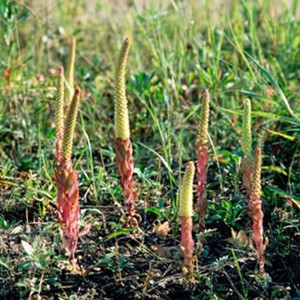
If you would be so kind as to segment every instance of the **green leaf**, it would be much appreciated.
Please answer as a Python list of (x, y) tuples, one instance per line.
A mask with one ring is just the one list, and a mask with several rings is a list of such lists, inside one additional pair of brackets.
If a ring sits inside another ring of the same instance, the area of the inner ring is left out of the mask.
[(268, 129), (267, 131), (272, 135), (274, 135), (279, 136), (283, 138), (291, 141), (296, 142), (298, 141), (296, 137), (292, 136), (279, 132), (271, 130)]
[(150, 208), (146, 208), (145, 211), (146, 213), (149, 212), (156, 214), (158, 217), (162, 218), (163, 216), (162, 212), (157, 208), (155, 207), (148, 207)]
[(33, 247), (28, 243), (26, 241), (22, 240), (21, 242), (25, 252), (26, 252), (27, 255), (33, 255), (34, 251)]
[[(274, 120), (282, 122), (287, 122), (291, 123), (296, 124), (294, 120), (291, 118), (277, 114), (261, 111), (252, 111), (251, 114), (252, 116), (261, 117), (271, 120)], [(223, 111), (227, 112), (236, 116), (242, 116), (243, 112), (242, 110), (236, 110), (220, 107), (219, 109)]]
[(2, 261), (0, 259), (0, 266), (2, 266), (6, 268), (6, 269), (10, 271), (10, 270), (9, 266)]
[[(279, 188), (274, 186), (268, 185), (267, 188), (268, 189), (276, 194), (277, 194), (284, 197), (291, 197), (291, 196), (288, 192), (284, 191)], [(293, 199), (300, 203), (300, 197), (298, 196), (292, 195)]]
[(121, 235), (125, 235), (133, 231), (135, 229), (133, 228), (124, 228), (126, 229), (122, 229), (108, 236), (104, 241), (105, 242), (106, 242), (111, 239)]
[(269, 170), (273, 172), (277, 172), (282, 174), (286, 176), (288, 175), (287, 172), (280, 167), (279, 166), (275, 166), (271, 165), (272, 166), (263, 166), (262, 169), (267, 170)]
[(300, 122), (300, 118), (294, 113), (289, 104), (289, 103), (282, 90), (270, 72), (259, 64), (249, 53), (245, 52), (245, 53), (251, 60), (254, 64), (265, 76), (271, 83), (275, 89), (276, 89), (282, 100), (286, 108), (291, 115), (299, 122)]

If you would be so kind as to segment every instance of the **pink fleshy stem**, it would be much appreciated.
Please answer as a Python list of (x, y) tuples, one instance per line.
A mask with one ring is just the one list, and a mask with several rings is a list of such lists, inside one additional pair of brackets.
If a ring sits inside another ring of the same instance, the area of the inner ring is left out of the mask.
[(188, 273), (190, 280), (193, 276), (193, 262), (194, 242), (192, 236), (192, 229), (193, 227), (192, 222), (192, 218), (190, 217), (180, 217), (181, 223), (181, 244), (180, 242), (181, 253), (184, 258), (184, 266), (186, 269)]
[(123, 140), (118, 138), (115, 143), (116, 157), (116, 161), (119, 172), (121, 177), (121, 181), (120, 181), (124, 196), (126, 200), (128, 210), (128, 214), (129, 224), (133, 220), (135, 213), (135, 201), (138, 193), (134, 190), (135, 186), (135, 182), (133, 176), (134, 165), (132, 151), (132, 144), (130, 139)]
[(197, 188), (198, 200), (196, 206), (196, 211), (198, 215), (199, 219), (199, 231), (203, 231), (205, 227), (205, 217), (207, 213), (207, 205), (208, 205), (207, 201), (206, 192), (207, 172), (206, 170), (209, 158), (209, 156), (207, 146), (200, 143), (198, 143), (197, 148), (198, 152), (197, 171)]

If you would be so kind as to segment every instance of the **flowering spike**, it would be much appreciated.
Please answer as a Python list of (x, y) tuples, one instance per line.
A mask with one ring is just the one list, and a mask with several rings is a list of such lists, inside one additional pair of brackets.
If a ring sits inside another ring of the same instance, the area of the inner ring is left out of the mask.
[(196, 206), (196, 211), (198, 215), (199, 221), (199, 231), (202, 231), (205, 227), (205, 218), (207, 211), (206, 187), (207, 175), (207, 171), (206, 171), (209, 158), (208, 147), (207, 149), (208, 132), (209, 110), (209, 103), (210, 95), (207, 89), (205, 89), (202, 94), (202, 107), (200, 121), (199, 130), (197, 140), (197, 150), (198, 154), (197, 167), (197, 186), (198, 200)]
[(243, 119), (242, 132), (242, 148), (244, 156), (251, 160), (251, 146), (252, 142), (251, 131), (251, 102), (248, 98), (244, 103)]
[(66, 118), (67, 116), (69, 107), (71, 103), (73, 94), (74, 94), (74, 71), (76, 52), (76, 37), (73, 36), (71, 42), (69, 54), (68, 61), (66, 76), (66, 81), (67, 85), (66, 96), (65, 116)]
[(264, 272), (264, 250), (265, 246), (263, 242), (263, 220), (262, 203), (260, 198), (261, 190), (261, 164), (262, 158), (261, 153), (261, 149), (258, 147), (255, 154), (255, 161), (253, 173), (252, 186), (250, 200), (248, 204), (250, 212), (252, 219), (252, 231), (253, 229), (252, 237), (256, 247), (259, 264), (259, 269), (261, 276)]
[(115, 66), (115, 125), (115, 137), (124, 140), (130, 138), (129, 122), (128, 115), (127, 101), (126, 97), (125, 80), (125, 69), (128, 55), (130, 46), (130, 38), (126, 37), (121, 48), (117, 62)]
[(251, 191), (252, 166), (251, 157), (252, 138), (251, 135), (251, 102), (248, 98), (244, 103), (243, 123), (242, 126), (242, 144), (243, 156), (242, 163), (243, 181), (243, 185), (244, 187), (247, 191), (247, 196), (248, 202), (249, 202)]
[(208, 135), (208, 131), (209, 111), (209, 105), (210, 95), (208, 90), (206, 89), (205, 88), (202, 94), (202, 108), (200, 118), (200, 122), (198, 134), (198, 141), (196, 142), (203, 144), (207, 144)]
[(194, 243), (192, 235), (192, 231), (193, 223), (192, 225), (193, 205), (193, 182), (195, 170), (194, 164), (191, 160), (187, 165), (186, 171), (184, 176), (180, 194), (180, 201), (179, 214), (181, 221), (181, 244), (180, 242), (181, 253), (184, 258), (184, 269), (188, 274), (190, 281), (193, 277), (193, 265), (192, 260), (193, 262)]
[(180, 201), (179, 216), (184, 217), (192, 217), (193, 213), (193, 182), (195, 170), (194, 164), (191, 160), (187, 165), (186, 171), (184, 176), (181, 190), (180, 195)]
[(73, 142), (74, 133), (76, 122), (79, 107), (80, 97), (80, 90), (81, 89), (77, 88), (74, 93), (73, 99), (70, 106), (65, 124), (65, 128), (63, 146), (63, 153), (65, 161), (67, 162), (71, 160), (71, 157)]
[(64, 70), (61, 66), (58, 70), (57, 88), (56, 103), (55, 114), (56, 136), (56, 156), (59, 161), (61, 158), (62, 147), (64, 130), (64, 108), (63, 110), (64, 102)]

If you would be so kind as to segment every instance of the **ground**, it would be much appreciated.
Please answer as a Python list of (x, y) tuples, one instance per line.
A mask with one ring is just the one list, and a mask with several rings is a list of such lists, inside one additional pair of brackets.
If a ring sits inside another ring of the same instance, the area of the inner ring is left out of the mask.
[[(0, 299), (295, 299), (300, 299), (300, 235), (299, 218), (300, 188), (299, 129), (300, 27), (298, 2), (250, 1), (175, 1), (150, 1), (143, 3), (132, 1), (68, 1), (27, 2), (0, 0), (1, 41), (0, 66), (1, 77), (0, 110)], [(75, 85), (80, 87), (83, 93), (77, 125), (72, 158), (79, 175), (81, 225), (92, 223), (91, 232), (79, 239), (76, 267), (70, 263), (66, 251), (62, 248), (60, 228), (56, 220), (56, 189), (54, 181), (55, 156), (55, 133), (54, 122), (56, 70), (61, 65), (66, 66), (71, 36), (77, 36), (75, 73)], [(201, 108), (200, 95), (205, 87), (211, 92), (211, 109), (209, 125), (208, 206), (205, 231), (199, 234), (196, 229), (197, 215), (193, 216), (195, 249), (194, 281), (190, 283), (182, 267), (183, 259), (180, 253), (180, 223), (178, 217), (179, 191), (186, 163), (191, 160), (196, 161), (196, 138)], [(134, 174), (139, 191), (136, 207), (140, 220), (140, 225), (128, 229), (124, 223), (126, 208), (115, 161), (114, 138), (113, 70), (120, 46), (125, 36), (130, 36), (132, 43), (127, 68), (126, 79), (135, 166)], [(241, 161), (242, 157), (241, 138), (243, 100), (250, 98), (252, 105), (253, 152), (258, 144), (263, 149), (262, 179), (262, 196), (264, 216), (265, 260), (265, 275), (259, 275), (255, 249), (251, 241), (251, 220), (247, 206), (246, 192), (242, 186)]]

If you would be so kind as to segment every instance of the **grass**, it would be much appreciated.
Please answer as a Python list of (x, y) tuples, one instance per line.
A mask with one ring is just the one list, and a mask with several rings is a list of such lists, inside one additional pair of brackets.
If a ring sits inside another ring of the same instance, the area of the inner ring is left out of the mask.
[[(299, 147), (300, 143), (299, 118), (300, 38), (299, 3), (295, 0), (287, 2), (232, 0), (229, 4), (193, 1), (147, 1), (145, 5), (138, 1), (123, 2), (97, 1), (89, 5), (84, 1), (28, 2), (1, 0), (0, 8), (0, 70), (0, 177), (0, 299), (32, 298), (55, 299), (119, 299), (124, 295), (130, 299), (255, 299), (298, 299), (300, 295), (299, 234), (299, 211), (293, 203), (300, 203)], [(68, 257), (60, 247), (60, 233), (55, 217), (56, 188), (53, 182), (55, 133), (54, 127), (55, 85), (54, 69), (67, 63), (70, 38), (74, 35), (77, 39), (77, 51), (75, 67), (75, 86), (82, 88), (83, 96), (76, 131), (73, 160), (79, 176), (82, 219), (93, 224), (91, 232), (80, 240), (77, 258), (83, 274), (73, 274), (68, 268)], [(209, 206), (205, 232), (194, 236), (197, 243), (196, 282), (191, 288), (181, 270), (182, 260), (179, 253), (178, 191), (186, 164), (190, 160), (196, 160), (195, 144), (200, 110), (200, 94), (205, 87), (211, 92), (211, 113), (209, 131), (210, 158), (207, 189)], [(142, 218), (141, 229), (133, 232), (123, 228), (122, 220), (124, 202), (114, 158), (113, 97), (113, 69), (120, 45), (125, 36), (130, 36), (133, 42), (127, 66), (127, 88), (136, 177), (141, 190), (137, 205)], [(252, 103), (253, 149), (261, 143), (263, 151), (262, 186), (265, 235), (269, 240), (265, 253), (267, 275), (263, 278), (257, 275), (255, 252), (232, 239), (231, 230), (244, 231), (249, 237), (251, 225), (247, 210), (246, 192), (241, 188), (241, 138), (243, 101), (249, 97)], [(171, 231), (162, 239), (153, 231), (156, 224), (170, 222)]]

